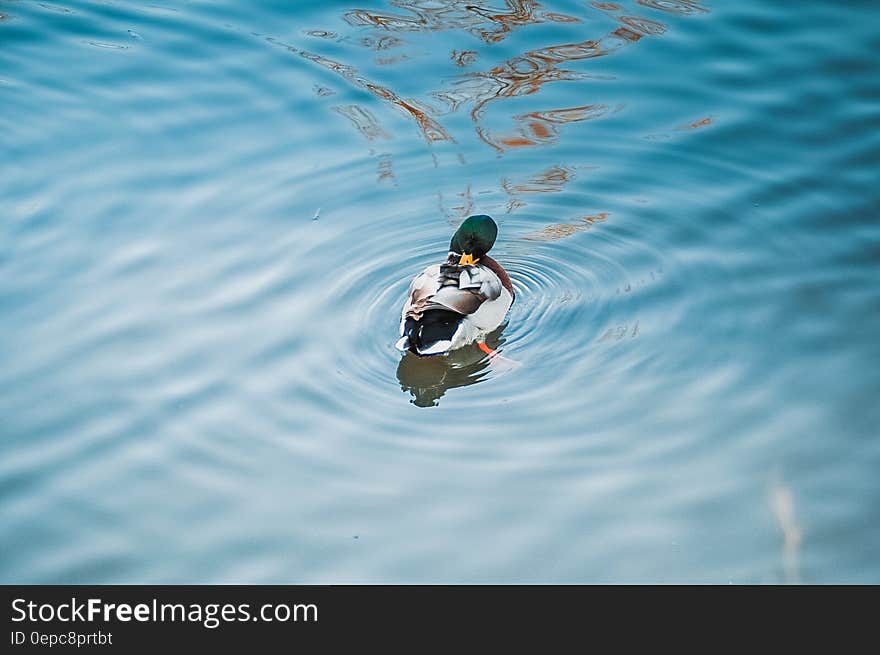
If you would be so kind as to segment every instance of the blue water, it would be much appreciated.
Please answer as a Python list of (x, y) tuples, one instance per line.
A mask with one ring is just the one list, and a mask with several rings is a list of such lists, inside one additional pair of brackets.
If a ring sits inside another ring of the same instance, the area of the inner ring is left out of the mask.
[[(0, 581), (38, 583), (636, 582), (880, 582), (880, 11), (876, 3), (649, 0), (609, 3), (560, 0), (411, 0), (331, 2), (120, 2), (0, 0)], [(504, 357), (490, 360), (474, 346), (443, 360), (402, 357), (392, 348), (408, 281), (423, 267), (443, 258), (454, 227), (471, 213), (489, 213), (501, 226), (494, 255), (511, 273), (518, 295), (505, 326), (489, 340)]]

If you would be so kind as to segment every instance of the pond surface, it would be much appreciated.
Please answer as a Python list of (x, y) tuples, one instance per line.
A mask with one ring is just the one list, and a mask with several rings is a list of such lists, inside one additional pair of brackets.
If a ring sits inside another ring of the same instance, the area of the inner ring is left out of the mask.
[[(43, 583), (633, 582), (880, 582), (880, 10), (875, 3), (648, 0), (609, 3), (553, 0), (410, 0), (331, 2), (118, 2), (0, 0), (0, 582)], [(504, 357), (491, 360), (475, 347), (426, 361), (394, 350), (400, 309), (411, 276), (445, 256), (450, 236), (464, 216), (490, 213), (501, 227), (493, 255), (509, 271), (518, 294), (505, 326), (489, 340)]]

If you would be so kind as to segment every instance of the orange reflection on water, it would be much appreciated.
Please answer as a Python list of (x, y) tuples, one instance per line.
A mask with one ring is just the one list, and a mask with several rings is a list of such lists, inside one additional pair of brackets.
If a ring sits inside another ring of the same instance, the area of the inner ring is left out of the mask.
[[(603, 12), (602, 20), (612, 20), (617, 24), (602, 36), (532, 49), (496, 64), (487, 70), (462, 73), (441, 88), (426, 93), (446, 106), (441, 110), (412, 98), (403, 98), (391, 88), (365, 78), (353, 67), (322, 55), (291, 49), (303, 57), (336, 73), (358, 88), (365, 90), (413, 119), (427, 142), (456, 141), (439, 121), (439, 117), (467, 106), (477, 137), (500, 153), (510, 149), (546, 145), (560, 140), (560, 125), (600, 118), (609, 113), (608, 105), (594, 103), (568, 108), (524, 112), (509, 117), (514, 123), (505, 129), (489, 110), (498, 100), (518, 98), (536, 94), (548, 83), (608, 77), (590, 74), (567, 65), (608, 55), (647, 36), (663, 35), (667, 29), (664, 24), (650, 18), (624, 14), (623, 4), (615, 2), (590, 2), (590, 6)], [(377, 52), (405, 45), (400, 33), (461, 30), (477, 37), (492, 46), (516, 28), (550, 22), (562, 23), (581, 22), (580, 18), (550, 11), (535, 0), (504, 0), (502, 9), (471, 0), (388, 0), (395, 10), (387, 12), (355, 8), (342, 16), (352, 26), (373, 28), (372, 33), (353, 40)], [(708, 11), (696, 0), (636, 0), (639, 5), (668, 13), (689, 14)], [(461, 50), (451, 50), (450, 59), (461, 69), (475, 64), (478, 56), (489, 56), (475, 49)], [(375, 59), (378, 64), (389, 66), (402, 61), (413, 53)], [(336, 38), (336, 33), (316, 31), (309, 35)]]
[[(591, 39), (530, 50), (522, 55), (508, 60), (486, 72), (469, 74), (457, 81), (453, 90), (433, 93), (435, 97), (446, 102), (454, 110), (464, 102), (472, 103), (471, 117), (478, 135), (484, 142), (498, 150), (537, 145), (555, 140), (559, 136), (554, 124), (600, 117), (608, 110), (604, 105), (592, 105), (564, 110), (555, 110), (559, 117), (547, 119), (554, 112), (534, 112), (513, 117), (517, 124), (516, 133), (496, 136), (483, 120), (488, 105), (500, 99), (536, 94), (547, 82), (584, 79), (586, 74), (563, 68), (564, 64), (608, 55), (624, 46), (638, 41), (645, 36), (661, 34), (666, 27), (652, 20), (629, 16), (625, 22), (627, 26), (619, 27), (599, 39)], [(580, 109), (585, 112), (578, 117), (565, 120), (566, 111), (575, 116)], [(589, 113), (600, 107), (600, 113)]]
[(536, 0), (505, 0), (506, 11), (482, 7), (472, 0), (435, 0), (429, 3), (422, 0), (392, 0), (390, 4), (408, 13), (398, 14), (377, 12), (359, 8), (348, 12), (343, 17), (348, 23), (357, 26), (369, 26), (392, 31), (443, 31), (461, 29), (477, 36), (488, 43), (495, 43), (501, 40), (516, 27), (547, 22), (577, 22), (579, 18), (545, 11)]
[(644, 35), (660, 35), (666, 32), (666, 26), (662, 23), (647, 18), (636, 16), (620, 16), (619, 20), (634, 30)]
[(620, 27), (612, 32), (613, 35), (618, 37), (626, 41), (635, 42), (639, 40), (645, 36), (643, 33), (635, 31), (626, 27)]
[(523, 237), (524, 240), (549, 242), (558, 240), (589, 229), (594, 225), (605, 221), (608, 215), (608, 212), (602, 212), (595, 215), (590, 215), (579, 218), (573, 223), (562, 223), (549, 225), (535, 232), (530, 233)]
[(451, 54), (451, 59), (460, 67), (464, 67), (473, 64), (477, 58), (477, 52), (472, 50), (465, 50), (463, 51), (453, 50)]
[(518, 115), (513, 118), (518, 123), (518, 134), (511, 136), (504, 136), (499, 138), (499, 142), (508, 147), (534, 146), (555, 141), (559, 136), (558, 125), (595, 119), (605, 115), (609, 108), (605, 105), (586, 105), (586, 106), (544, 111), (539, 111)]
[(688, 123), (682, 124), (674, 128), (672, 132), (664, 132), (645, 135), (643, 138), (650, 140), (667, 140), (673, 138), (675, 132), (683, 132), (703, 128), (713, 124), (714, 120), (712, 116), (707, 116), (705, 118)]
[(574, 179), (574, 171), (570, 168), (560, 166), (556, 165), (551, 167), (535, 176), (529, 178), (526, 182), (514, 185), (511, 184), (506, 178), (502, 179), (502, 188), (510, 195), (514, 195), (528, 193), (537, 193), (560, 192), (567, 183)]
[(447, 131), (435, 120), (428, 115), (425, 110), (418, 108), (413, 101), (409, 101), (399, 98), (396, 94), (386, 87), (370, 84), (365, 85), (375, 95), (395, 105), (413, 117), (416, 121), (425, 137), (429, 141), (455, 141)]
[(418, 107), (413, 100), (404, 100), (389, 88), (376, 84), (362, 77), (354, 67), (341, 63), (326, 57), (305, 51), (299, 51), (289, 48), (304, 58), (328, 69), (336, 73), (356, 86), (368, 91), (375, 96), (395, 106), (414, 118), (420, 128), (423, 135), (428, 142), (439, 141), (454, 141), (451, 135), (435, 120), (429, 116), (425, 110)]

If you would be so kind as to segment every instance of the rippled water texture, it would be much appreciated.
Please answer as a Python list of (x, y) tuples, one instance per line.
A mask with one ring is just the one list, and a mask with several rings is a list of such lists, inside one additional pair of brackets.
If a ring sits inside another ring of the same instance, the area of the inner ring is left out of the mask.
[[(0, 0), (0, 582), (880, 582), (880, 275), (880, 29), (877, 3), (644, 0), (616, 3), (516, 0), (408, 0), (333, 2), (116, 2)], [(505, 325), (488, 339), (502, 359), (469, 347), (446, 359), (420, 360), (393, 350), (400, 307), (411, 276), (444, 256), (451, 232), (468, 213), (491, 213), (501, 226), (494, 256), (510, 271), (518, 296)]]

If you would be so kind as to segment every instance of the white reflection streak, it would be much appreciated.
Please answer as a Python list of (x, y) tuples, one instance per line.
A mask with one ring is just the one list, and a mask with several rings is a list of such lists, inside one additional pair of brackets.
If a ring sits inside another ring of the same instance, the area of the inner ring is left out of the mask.
[(792, 490), (779, 481), (775, 481), (771, 490), (770, 499), (772, 508), (783, 535), (783, 563), (785, 580), (787, 584), (800, 584), (799, 565), (799, 548), (802, 538), (802, 530), (795, 517), (794, 497)]

